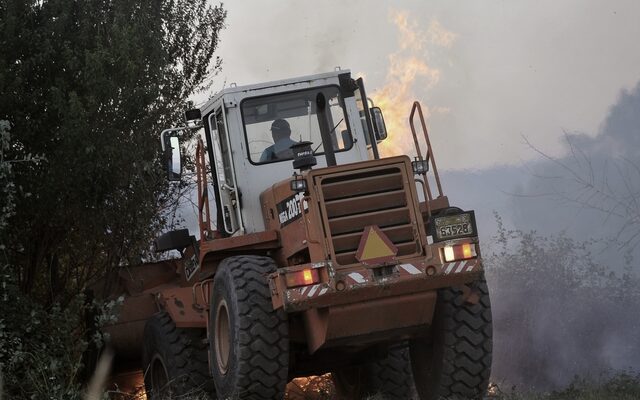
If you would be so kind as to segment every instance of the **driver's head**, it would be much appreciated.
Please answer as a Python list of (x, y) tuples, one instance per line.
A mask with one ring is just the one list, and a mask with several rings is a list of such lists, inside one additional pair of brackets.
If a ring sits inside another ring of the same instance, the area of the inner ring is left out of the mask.
[(271, 126), (271, 130), (274, 142), (286, 138), (290, 137), (291, 133), (290, 125), (286, 120), (282, 119), (275, 119)]

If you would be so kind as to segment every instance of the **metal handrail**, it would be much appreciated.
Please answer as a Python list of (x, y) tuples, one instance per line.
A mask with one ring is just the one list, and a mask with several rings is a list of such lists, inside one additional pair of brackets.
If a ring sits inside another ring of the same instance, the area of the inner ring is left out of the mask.
[(205, 155), (204, 145), (202, 140), (200, 137), (197, 142), (196, 153), (196, 170), (197, 182), (198, 196), (199, 220), (200, 240), (203, 241), (213, 238), (213, 233), (211, 228), (209, 203), (208, 198), (208, 184), (206, 175), (205, 160), (204, 153)]
[[(210, 135), (214, 149), (215, 159), (211, 161), (216, 163), (217, 185), (218, 193), (221, 199), (221, 205), (224, 213), (224, 202), (222, 190), (225, 190), (235, 195), (237, 201), (238, 195), (236, 188), (228, 183), (224, 167), (224, 160), (225, 154), (222, 153), (220, 134), (217, 128), (217, 120), (215, 113), (211, 113), (208, 119), (210, 130)], [(242, 215), (239, 205), (236, 207), (229, 201), (229, 213), (236, 212), (237, 223), (237, 227), (234, 231), (233, 223), (231, 219), (228, 223), (226, 218), (222, 218), (225, 231), (230, 237), (239, 231), (243, 233), (244, 231)], [(236, 184), (235, 170), (229, 154), (229, 162), (231, 166), (231, 183)], [(225, 127), (225, 132), (227, 143), (229, 143), (229, 137)], [(223, 112), (223, 122), (226, 128), (226, 118)], [(218, 160), (216, 149), (220, 151), (220, 159)]]
[[(437, 187), (438, 193), (438, 197), (442, 197), (443, 193), (440, 179), (435, 160), (433, 154), (427, 128), (421, 106), (419, 102), (415, 101), (413, 104), (409, 118), (409, 122), (411, 129), (418, 159), (422, 162), (424, 159), (420, 147), (414, 123), (414, 119), (416, 111), (418, 112), (422, 129), (425, 139), (427, 147), (426, 155), (427, 163), (431, 164)], [(431, 214), (429, 202), (433, 199), (433, 195), (425, 172), (421, 174), (424, 181), (423, 187), (428, 213)]]

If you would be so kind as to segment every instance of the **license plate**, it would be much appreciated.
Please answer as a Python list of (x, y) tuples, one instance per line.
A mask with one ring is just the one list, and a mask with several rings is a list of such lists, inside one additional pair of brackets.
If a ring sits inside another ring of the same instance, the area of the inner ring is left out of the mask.
[(470, 214), (461, 214), (457, 215), (436, 218), (434, 222), (435, 224), (435, 232), (439, 240), (468, 236), (473, 235), (474, 231), (472, 220)]

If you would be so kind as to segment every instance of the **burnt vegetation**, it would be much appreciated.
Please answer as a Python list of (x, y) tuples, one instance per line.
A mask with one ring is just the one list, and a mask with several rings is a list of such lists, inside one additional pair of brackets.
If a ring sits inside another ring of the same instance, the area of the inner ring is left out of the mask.
[(630, 369), (638, 371), (640, 367), (640, 349), (637, 338), (640, 327), (636, 311), (640, 306), (640, 207), (640, 83), (633, 88), (622, 91), (595, 136), (578, 133), (565, 133), (563, 143), (564, 156), (552, 157), (534, 144), (527, 142), (540, 157), (540, 161), (528, 166), (528, 176), (510, 202), (514, 225), (521, 229), (508, 230), (500, 223), (491, 249), (484, 254), (491, 254), (488, 273), (494, 302), (495, 348), (494, 378), (512, 385), (545, 389), (561, 387), (570, 383), (575, 375), (596, 377)]
[(487, 274), (491, 289), (494, 317), (494, 355), (493, 378), (498, 385), (523, 389), (542, 390), (556, 389), (569, 385), (576, 376), (596, 378), (639, 367), (640, 349), (637, 345), (637, 334), (640, 330), (640, 323), (635, 312), (640, 308), (640, 278), (631, 263), (622, 269), (594, 261), (595, 257), (591, 252), (597, 242), (580, 242), (563, 235), (541, 235), (535, 232), (509, 231), (501, 225), (489, 258)]

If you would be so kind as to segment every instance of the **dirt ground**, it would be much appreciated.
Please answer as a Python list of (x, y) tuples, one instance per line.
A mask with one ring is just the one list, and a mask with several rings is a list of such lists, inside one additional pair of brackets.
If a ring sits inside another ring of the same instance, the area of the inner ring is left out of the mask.
[[(285, 400), (326, 400), (335, 399), (335, 392), (330, 373), (322, 376), (314, 376), (294, 379), (288, 385)], [(133, 371), (131, 372), (123, 373), (112, 377), (112, 381), (107, 389), (114, 400), (142, 400), (146, 399), (144, 392), (144, 384), (142, 371)]]
[(302, 378), (297, 378), (291, 381), (288, 385), (285, 400), (326, 400), (335, 398), (335, 392), (332, 380), (330, 374), (319, 376), (314, 376)]

